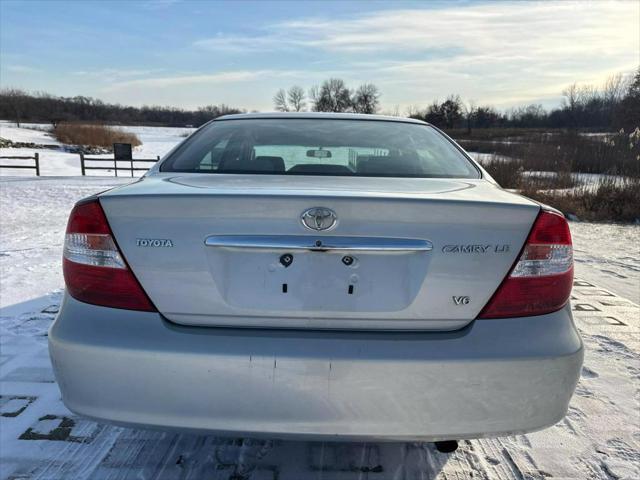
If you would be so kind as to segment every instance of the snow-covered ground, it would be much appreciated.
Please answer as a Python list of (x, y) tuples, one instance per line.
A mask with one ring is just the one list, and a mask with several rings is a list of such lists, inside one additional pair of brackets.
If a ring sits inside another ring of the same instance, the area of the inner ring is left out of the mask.
[[(80, 154), (67, 152), (63, 145), (53, 138), (48, 131), (48, 126), (43, 124), (21, 124), (20, 129), (13, 123), (5, 121), (0, 121), (0, 137), (16, 142), (41, 144), (54, 146), (56, 148), (0, 148), (0, 156), (30, 156), (38, 151), (40, 158), (41, 176), (76, 176), (81, 174)], [(152, 159), (164, 155), (195, 129), (189, 128), (124, 126), (116, 128), (136, 134), (143, 143), (134, 149), (133, 158)], [(0, 172), (0, 176), (23, 175), (25, 171), (2, 168)], [(95, 171), (88, 174), (96, 176), (103, 176), (114, 175), (109, 171)], [(113, 158), (113, 155), (91, 155), (91, 157), (98, 157)], [(149, 163), (136, 165), (149, 167)], [(127, 162), (122, 163), (123, 167)]]
[(640, 226), (571, 223), (575, 241), (577, 278), (573, 301), (574, 315), (587, 349), (582, 377), (566, 418), (552, 428), (536, 433), (496, 439), (464, 441), (456, 454), (439, 454), (430, 443), (337, 443), (258, 441), (144, 431), (97, 424), (73, 415), (63, 405), (49, 365), (45, 336), (59, 306), (63, 284), (60, 266), (63, 234), (68, 213), (75, 200), (126, 181), (113, 178), (45, 178), (13, 177), (0, 180), (0, 479), (257, 479), (473, 479), (636, 479), (640, 477), (640, 347), (639, 343), (640, 309), (637, 304), (640, 290)]
[[(616, 175), (593, 173), (571, 172), (570, 175), (573, 182), (574, 186), (569, 188), (554, 189), (549, 191), (561, 192), (565, 194), (574, 193), (579, 193), (586, 189), (589, 191), (596, 191), (601, 184), (609, 184), (614, 183), (622, 185), (628, 182), (634, 182), (634, 178)], [(558, 172), (544, 171), (525, 171), (521, 173), (525, 179), (551, 179), (557, 176)]]
[(15, 142), (30, 143), (58, 146), (63, 146), (49, 132), (50, 126), (42, 124), (34, 124), (22, 123), (19, 128), (17, 124), (4, 120), (0, 120), (0, 137), (11, 140)]
[(574, 242), (576, 276), (594, 283), (634, 302), (640, 305), (640, 225), (611, 224), (580, 222), (571, 222), (570, 227)]

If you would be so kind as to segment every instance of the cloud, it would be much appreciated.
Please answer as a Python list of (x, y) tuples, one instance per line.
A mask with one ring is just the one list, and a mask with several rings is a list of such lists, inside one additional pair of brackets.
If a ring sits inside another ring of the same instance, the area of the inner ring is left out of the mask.
[(345, 70), (350, 69), (352, 78), (373, 81), (387, 87), (383, 89), (383, 101), (404, 104), (408, 102), (421, 103), (450, 92), (458, 92), (479, 100), (506, 103), (552, 95), (557, 97), (566, 85), (575, 81), (600, 82), (609, 74), (637, 69), (640, 33), (638, 2), (593, 2), (589, 4), (563, 1), (559, 2), (497, 2), (481, 4), (445, 4), (437, 8), (386, 10), (343, 18), (300, 18), (267, 25), (249, 35), (218, 35), (195, 42), (195, 47), (221, 53), (247, 54), (280, 55), (296, 50), (325, 53)]
[[(415, 8), (375, 10), (376, 6), (348, 15), (306, 17), (297, 15), (293, 8), (285, 21), (255, 22), (250, 26), (225, 25), (229, 32), (191, 40), (192, 51), (182, 51), (169, 65), (162, 48), (153, 50), (160, 60), (151, 57), (141, 66), (127, 62), (127, 67), (92, 70), (80, 65), (66, 78), (114, 101), (129, 103), (156, 102), (196, 105), (220, 98), (246, 108), (270, 108), (273, 92), (297, 83), (306, 88), (334, 76), (342, 78), (352, 87), (364, 82), (373, 82), (381, 88), (383, 109), (416, 105), (423, 107), (435, 99), (442, 99), (449, 94), (459, 94), (464, 98), (505, 107), (526, 102), (556, 103), (564, 88), (574, 82), (599, 84), (612, 73), (633, 71), (638, 67), (640, 2), (595, 2), (587, 4), (568, 1), (549, 2), (415, 3)], [(225, 65), (216, 71), (201, 65)], [(31, 63), (16, 58), (14, 64)], [(11, 71), (3, 64), (3, 72)]]
[(190, 86), (202, 84), (210, 85), (252, 81), (267, 77), (283, 77), (296, 75), (296, 71), (256, 70), (246, 70), (242, 71), (231, 71), (206, 74), (196, 74), (158, 77), (121, 81), (115, 82), (105, 88), (104, 91), (112, 91), (143, 87), (146, 88), (168, 88), (180, 86)]
[(465, 5), (456, 4), (437, 8), (380, 11), (346, 19), (320, 17), (294, 20), (268, 25), (255, 35), (219, 35), (196, 41), (195, 46), (212, 50), (249, 51), (293, 48), (315, 48), (334, 52), (347, 53), (392, 51), (413, 52), (436, 48), (452, 48), (474, 52), (501, 52), (538, 53), (542, 50), (548, 51), (551, 46), (558, 52), (569, 54), (591, 51), (592, 46), (601, 51), (610, 52), (621, 47), (621, 40), (626, 40), (628, 46), (637, 45), (638, 19), (632, 2), (596, 2), (588, 4), (574, 2), (538, 3), (512, 2)]
[(11, 65), (7, 65), (5, 69), (9, 72), (18, 73), (35, 73), (40, 72), (40, 70), (36, 68), (24, 65), (17, 64), (13, 64)]
[(103, 69), (74, 71), (70, 74), (81, 77), (93, 77), (107, 79), (115, 79), (146, 76), (160, 73), (164, 69), (127, 69), (105, 68), (101, 68)]
[(204, 50), (215, 51), (221, 51), (233, 53), (271, 51), (275, 49), (280, 50), (286, 50), (295, 45), (290, 41), (286, 42), (284, 38), (280, 38), (276, 35), (244, 36), (236, 35), (226, 35), (220, 34), (215, 37), (195, 41), (193, 45)]

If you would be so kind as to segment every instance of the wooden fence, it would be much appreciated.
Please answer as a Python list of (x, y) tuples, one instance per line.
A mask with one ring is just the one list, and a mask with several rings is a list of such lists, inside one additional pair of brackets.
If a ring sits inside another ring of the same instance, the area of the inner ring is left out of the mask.
[[(88, 157), (81, 153), (80, 153), (81, 167), (82, 176), (86, 176), (86, 172), (89, 170), (105, 170), (114, 171), (116, 178), (118, 175), (118, 171), (129, 173), (131, 177), (134, 177), (134, 172), (139, 171), (147, 171), (152, 166), (144, 167), (138, 167), (133, 164), (140, 162), (143, 163), (155, 163), (161, 159), (158, 155), (156, 159), (142, 159), (120, 160), (113, 158)], [(108, 162), (109, 166), (95, 166), (91, 163), (87, 165), (87, 162), (95, 162), (104, 164)], [(121, 165), (126, 162), (126, 167)]]
[(0, 168), (21, 169), (34, 169), (36, 172), (36, 176), (40, 176), (39, 154), (37, 152), (30, 156), (0, 156), (0, 160), (34, 160), (34, 165), (28, 165), (20, 164), (16, 165), (12, 164), (0, 164)]

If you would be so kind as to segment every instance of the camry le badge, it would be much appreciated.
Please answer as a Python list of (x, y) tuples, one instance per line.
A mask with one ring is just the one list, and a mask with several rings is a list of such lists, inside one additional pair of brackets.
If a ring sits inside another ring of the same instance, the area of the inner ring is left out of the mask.
[(302, 223), (306, 228), (317, 231), (324, 231), (332, 229), (337, 223), (337, 216), (333, 210), (323, 207), (315, 207), (305, 210), (301, 215), (301, 219)]
[(446, 245), (442, 247), (442, 252), (447, 254), (450, 253), (473, 254), (496, 253), (508, 253), (510, 248), (509, 244), (464, 244), (462, 245)]

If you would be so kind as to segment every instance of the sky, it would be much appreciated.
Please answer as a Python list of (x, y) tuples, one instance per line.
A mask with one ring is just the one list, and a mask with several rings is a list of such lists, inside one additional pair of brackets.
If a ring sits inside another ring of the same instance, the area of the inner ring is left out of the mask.
[(599, 84), (612, 74), (634, 72), (640, 64), (640, 0), (515, 2), (499, 1), (302, 1), (119, 0), (114, 1), (0, 0), (0, 88), (14, 87), (65, 96), (85, 95), (127, 105), (165, 105), (187, 108), (223, 103), (249, 110), (273, 110), (272, 98), (278, 89), (298, 85), (307, 89), (331, 77), (343, 78), (350, 88), (369, 81), (380, 87), (382, 111), (403, 111), (412, 106), (420, 108), (455, 93), (480, 105), (488, 104), (503, 108), (536, 102), (549, 107), (559, 104), (562, 90), (572, 83)]

